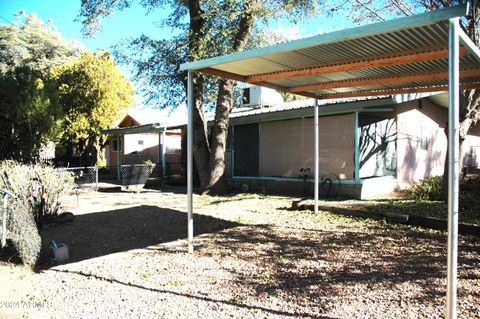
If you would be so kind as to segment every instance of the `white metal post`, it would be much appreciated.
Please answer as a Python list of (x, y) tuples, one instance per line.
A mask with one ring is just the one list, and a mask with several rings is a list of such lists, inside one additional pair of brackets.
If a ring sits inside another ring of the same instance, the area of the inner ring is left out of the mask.
[(188, 251), (193, 254), (194, 249), (193, 242), (193, 85), (192, 72), (188, 69), (187, 99), (188, 113), (187, 136), (187, 186), (188, 206), (187, 210), (188, 214)]
[(319, 100), (315, 99), (314, 110), (314, 148), (315, 146), (314, 155), (314, 202), (315, 200), (314, 207), (314, 212), (318, 214), (318, 209), (319, 187), (319, 128), (318, 105), (318, 101)]
[(162, 132), (161, 133), (161, 142), (162, 140), (161, 147), (161, 154), (162, 172), (162, 179), (165, 180), (166, 176), (166, 144), (165, 146), (166, 140), (166, 128), (163, 128)]
[(122, 152), (120, 135), (117, 134), (116, 139), (117, 137), (117, 180), (120, 181), (121, 179), (121, 156)]
[(459, 173), (459, 18), (454, 18), (449, 21), (449, 103), (448, 136), (448, 158), (449, 162), (448, 195), (448, 247), (447, 270), (447, 319), (453, 319), (457, 318), (457, 311), (456, 307), (457, 299), (457, 279), (458, 221)]
[(94, 166), (95, 174), (95, 191), (98, 191), (98, 183), (99, 179), (98, 174), (98, 166), (96, 165)]
[(359, 173), (360, 168), (360, 164), (359, 135), (359, 112), (355, 112), (354, 139), (354, 175), (355, 183), (359, 184), (360, 178), (360, 171)]

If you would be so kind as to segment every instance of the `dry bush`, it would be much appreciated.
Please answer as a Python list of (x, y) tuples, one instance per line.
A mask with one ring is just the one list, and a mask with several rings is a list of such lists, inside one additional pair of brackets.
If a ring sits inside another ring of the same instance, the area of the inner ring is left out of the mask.
[[(74, 189), (74, 178), (71, 173), (61, 169), (54, 169), (53, 167), (40, 164), (25, 165), (12, 161), (5, 161), (0, 163), (0, 195), (2, 211), (0, 215), (0, 232), (3, 236), (3, 224), (6, 220), (6, 237), (13, 246), (24, 264), (32, 268), (36, 266), (41, 248), (41, 240), (38, 230), (44, 222), (54, 219), (59, 214), (63, 212), (62, 199)], [(16, 198), (8, 197), (6, 219), (3, 207), (5, 195), (5, 190)]]
[[(18, 255), (24, 265), (33, 269), (36, 265), (40, 254), (41, 246), (41, 238), (39, 234), (33, 217), (30, 208), (20, 201), (9, 197), (8, 199), (6, 225), (6, 236), (8, 239), (7, 245), (13, 245), (14, 250), (11, 250), (12, 247), (1, 247), (8, 252), (13, 252), (13, 255), (19, 254)], [(3, 225), (4, 209), (2, 209), (2, 213), (0, 216), (0, 225)], [(3, 235), (3, 226), (0, 232)], [(9, 260), (13, 256), (8, 256)], [(2, 203), (4, 203), (3, 198), (2, 199)]]
[(57, 169), (47, 165), (41, 164), (33, 164), (27, 165), (18, 163), (14, 161), (5, 161), (0, 163), (0, 188), (8, 191), (13, 194), (24, 204), (29, 207), (36, 224), (40, 228), (45, 221), (52, 220), (58, 215), (63, 212), (62, 201), (73, 189), (75, 185), (73, 175), (64, 169)]

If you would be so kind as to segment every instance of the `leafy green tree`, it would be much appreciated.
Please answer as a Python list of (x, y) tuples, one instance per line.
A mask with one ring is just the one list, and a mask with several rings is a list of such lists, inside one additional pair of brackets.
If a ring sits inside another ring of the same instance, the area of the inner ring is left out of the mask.
[(12, 158), (24, 161), (32, 161), (37, 155), (43, 143), (56, 137), (55, 124), (61, 113), (55, 101), (55, 92), (50, 85), (49, 74), (51, 68), (65, 63), (76, 56), (81, 49), (79, 45), (73, 45), (65, 41), (51, 23), (45, 24), (33, 14), (27, 15), (21, 11), (16, 17), (15, 22), (8, 25), (4, 24), (0, 25), (0, 90), (1, 94), (0, 105), (1, 112), (0, 117), (1, 128), (0, 133), (0, 159)]
[[(123, 44), (124, 50), (120, 57), (136, 66), (137, 78), (145, 84), (144, 92), (147, 98), (159, 102), (164, 106), (186, 102), (186, 73), (178, 71), (181, 63), (229, 53), (238, 52), (262, 42), (262, 28), (272, 21), (285, 19), (292, 21), (315, 13), (319, 1), (299, 0), (191, 0), (187, 1), (169, 0), (145, 0), (139, 2), (150, 12), (158, 8), (171, 9), (170, 15), (161, 21), (160, 27), (174, 30), (176, 35), (171, 38), (159, 40), (143, 34), (138, 38)], [(194, 74), (194, 133), (194, 158), (202, 188), (208, 192), (222, 192), (226, 190), (226, 180), (224, 176), (226, 142), (228, 131), (228, 118), (233, 106), (233, 81)], [(83, 0), (80, 16), (86, 34), (93, 34), (99, 30), (100, 22), (102, 18), (111, 14), (116, 10), (123, 10), (129, 7), (133, 1), (127, 0)], [(215, 119), (209, 139), (205, 118), (204, 109), (209, 102), (215, 105)]]
[(95, 154), (94, 161), (99, 160), (102, 144), (100, 130), (109, 128), (126, 114), (126, 110), (133, 102), (134, 91), (130, 81), (120, 71), (108, 51), (100, 51), (95, 54), (86, 51), (79, 59), (52, 69), (52, 76), (58, 89), (59, 102), (64, 115), (61, 121), (59, 141), (67, 155), (72, 154), (73, 149), (76, 148), (85, 155), (86, 164), (95, 164), (95, 162), (88, 163), (90, 154)]
[(1, 159), (12, 158), (18, 159), (24, 161), (31, 161), (33, 157), (37, 156), (42, 145), (55, 136), (55, 126), (56, 120), (59, 116), (59, 111), (55, 103), (52, 103), (50, 97), (52, 93), (48, 88), (44, 81), (38, 72), (26, 66), (22, 67), (18, 67), (1, 75), (0, 82), (0, 92), (2, 92), (2, 98), (0, 102), (0, 120), (1, 126), (0, 137)]
[(66, 41), (54, 26), (51, 20), (46, 24), (33, 13), (27, 15), (24, 11), (15, 14), (15, 21), (10, 24), (0, 24), (0, 73), (4, 74), (8, 71), (12, 71), (16, 67), (20, 67), (27, 66), (34, 70), (38, 71), (41, 75), (46, 76), (52, 67), (64, 64), (71, 59), (79, 56), (85, 49), (77, 42), (70, 42)]

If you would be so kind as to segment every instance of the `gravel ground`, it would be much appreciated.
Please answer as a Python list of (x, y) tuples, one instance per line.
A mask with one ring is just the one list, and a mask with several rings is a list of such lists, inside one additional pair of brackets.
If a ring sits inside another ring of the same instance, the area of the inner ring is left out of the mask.
[[(324, 211), (317, 215), (307, 211), (290, 211), (290, 198), (249, 194), (229, 197), (195, 196), (195, 255), (186, 254), (186, 196), (173, 190), (167, 192), (151, 191), (139, 193), (84, 193), (70, 200), (71, 210), (76, 216), (74, 223), (48, 226), (41, 232), (46, 245), (53, 238), (69, 245), (71, 258), (62, 265), (46, 260), (40, 273), (33, 273), (19, 266), (0, 262), (0, 318), (443, 318), (445, 313), (446, 235), (442, 232), (336, 216)], [(459, 250), (458, 318), (480, 318), (480, 238), (461, 236)]]

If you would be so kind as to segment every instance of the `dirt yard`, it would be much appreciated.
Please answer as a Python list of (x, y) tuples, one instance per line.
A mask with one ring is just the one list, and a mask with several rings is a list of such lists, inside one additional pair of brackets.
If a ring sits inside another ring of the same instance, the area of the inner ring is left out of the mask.
[[(68, 244), (71, 258), (61, 265), (44, 258), (43, 270), (33, 273), (20, 267), (0, 262), (0, 318), (397, 318), (443, 318), (445, 312), (446, 266), (446, 234), (442, 232), (337, 216), (326, 212), (291, 211), (289, 198), (250, 194), (227, 197), (195, 196), (195, 254), (186, 253), (186, 196), (180, 191), (172, 189), (168, 191), (146, 191), (139, 193), (103, 192), (82, 193), (78, 198), (69, 198), (70, 210), (77, 216), (72, 223), (47, 226), (42, 232), (45, 246), (53, 239)], [(480, 318), (480, 238), (461, 236), (459, 248), (458, 312), (460, 318)]]

